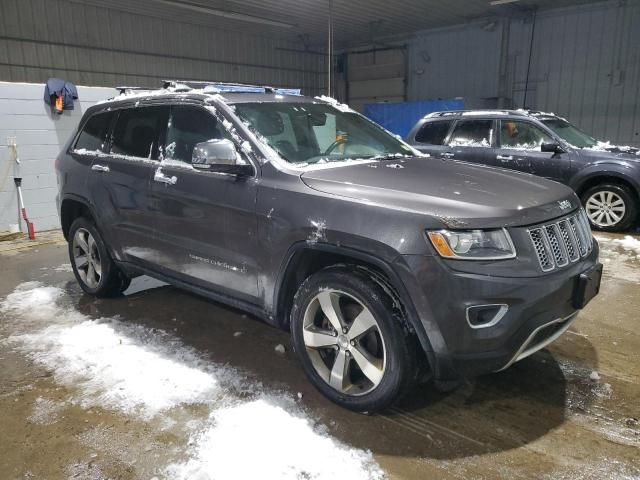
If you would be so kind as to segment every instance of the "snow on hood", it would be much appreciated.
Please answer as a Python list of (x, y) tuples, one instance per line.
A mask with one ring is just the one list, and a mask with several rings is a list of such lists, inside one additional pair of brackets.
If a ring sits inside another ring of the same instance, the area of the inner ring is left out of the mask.
[[(183, 445), (185, 460), (162, 468), (164, 478), (212, 480), (234, 480), (242, 478), (327, 479), (381, 480), (385, 476), (370, 452), (350, 447), (330, 436), (324, 427), (317, 425), (286, 392), (273, 393), (233, 368), (205, 360), (197, 351), (182, 344), (178, 338), (164, 331), (123, 322), (115, 318), (93, 319), (76, 310), (66, 292), (60, 288), (30, 281), (20, 285), (0, 303), (0, 316), (3, 326), (15, 332), (2, 341), (24, 353), (36, 363), (53, 372), (54, 381), (68, 387), (73, 394), (73, 402), (85, 407), (97, 406), (144, 419), (159, 418), (170, 423), (178, 422), (190, 437), (189, 445)], [(171, 413), (191, 403), (208, 409), (209, 414), (202, 419)]]
[(614, 145), (609, 142), (605, 142), (599, 141), (595, 146), (582, 149), (583, 150), (589, 150), (593, 151), (602, 152), (621, 153), (640, 156), (640, 148), (625, 146)]

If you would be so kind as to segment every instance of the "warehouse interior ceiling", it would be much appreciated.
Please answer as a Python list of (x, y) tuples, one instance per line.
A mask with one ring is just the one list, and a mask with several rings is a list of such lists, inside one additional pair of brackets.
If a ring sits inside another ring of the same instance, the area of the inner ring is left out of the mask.
[[(587, 0), (396, 0), (392, 2), (381, 0), (333, 0), (333, 16), (335, 48), (343, 48), (372, 43), (380, 38), (409, 34), (421, 30), (454, 25), (485, 18), (523, 14), (534, 9), (544, 10), (595, 2)], [(189, 23), (250, 33), (271, 35), (290, 39), (303, 38), (307, 46), (321, 47), (326, 42), (329, 5), (330, 0), (139, 0), (135, 2), (128, 0), (72, 0), (77, 2), (155, 17), (166, 18)]]

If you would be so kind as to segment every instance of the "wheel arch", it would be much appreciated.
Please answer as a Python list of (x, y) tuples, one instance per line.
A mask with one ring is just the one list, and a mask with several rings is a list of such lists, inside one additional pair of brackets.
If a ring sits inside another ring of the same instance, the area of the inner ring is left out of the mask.
[(97, 218), (88, 201), (84, 198), (73, 195), (67, 195), (62, 201), (60, 205), (60, 219), (62, 231), (65, 239), (68, 240), (68, 235), (70, 227), (75, 219), (83, 215), (96, 222)]
[(406, 326), (417, 337), (431, 367), (434, 366), (433, 348), (403, 281), (387, 261), (368, 253), (346, 247), (324, 244), (309, 245), (305, 242), (299, 242), (290, 248), (283, 262), (279, 273), (274, 291), (274, 316), (278, 325), (282, 328), (288, 328), (293, 297), (299, 286), (309, 275), (329, 266), (341, 264), (352, 264), (368, 271), (376, 282), (395, 300), (401, 305)]
[(636, 199), (640, 198), (640, 185), (632, 181), (628, 176), (623, 173), (615, 171), (595, 172), (583, 176), (574, 182), (573, 188), (581, 199), (582, 195), (589, 189), (599, 184), (606, 183), (615, 183), (624, 185), (630, 188), (635, 195)]

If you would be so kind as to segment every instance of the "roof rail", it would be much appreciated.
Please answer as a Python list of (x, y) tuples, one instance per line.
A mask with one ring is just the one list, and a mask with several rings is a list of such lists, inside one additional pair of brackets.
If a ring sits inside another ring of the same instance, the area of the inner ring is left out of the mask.
[(209, 90), (213, 93), (225, 92), (232, 93), (273, 93), (287, 95), (301, 95), (301, 89), (280, 88), (262, 85), (257, 85), (238, 83), (217, 82), (207, 81), (195, 81), (173, 80), (163, 80), (163, 88), (169, 88), (171, 87), (178, 88), (182, 86), (186, 87)]
[(433, 118), (451, 116), (461, 116), (466, 115), (471, 116), (476, 115), (480, 116), (485, 115), (517, 115), (526, 116), (534, 114), (534, 112), (526, 110), (493, 109), (478, 109), (476, 110), (454, 110), (433, 112), (428, 114), (423, 118)]
[(118, 90), (120, 95), (124, 95), (125, 94), (129, 91), (152, 91), (156, 89), (144, 87), (128, 86), (116, 86), (115, 89)]

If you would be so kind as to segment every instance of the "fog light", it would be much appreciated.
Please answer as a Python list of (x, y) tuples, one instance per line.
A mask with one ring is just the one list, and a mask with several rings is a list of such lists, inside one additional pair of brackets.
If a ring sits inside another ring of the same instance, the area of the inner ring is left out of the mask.
[(466, 308), (466, 318), (470, 327), (474, 329), (487, 328), (496, 325), (504, 316), (508, 310), (508, 305), (504, 304), (489, 304), (485, 305), (475, 305)]

